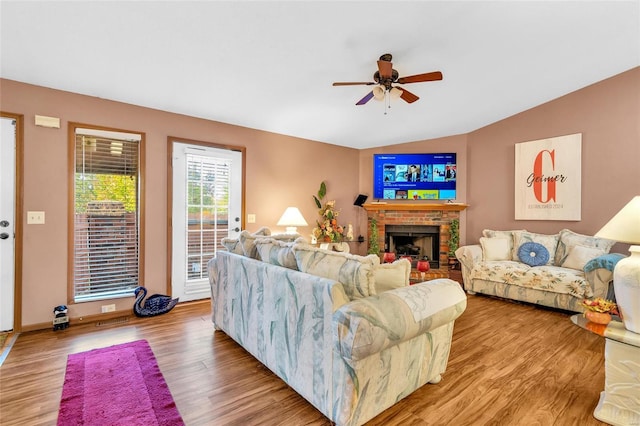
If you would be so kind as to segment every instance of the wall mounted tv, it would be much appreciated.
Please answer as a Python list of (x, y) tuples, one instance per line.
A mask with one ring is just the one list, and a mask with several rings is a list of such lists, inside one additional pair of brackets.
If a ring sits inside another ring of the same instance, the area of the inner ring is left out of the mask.
[(457, 174), (456, 153), (417, 153), (415, 154), (374, 154), (373, 158), (374, 178), (373, 199), (449, 200), (456, 199), (456, 178)]

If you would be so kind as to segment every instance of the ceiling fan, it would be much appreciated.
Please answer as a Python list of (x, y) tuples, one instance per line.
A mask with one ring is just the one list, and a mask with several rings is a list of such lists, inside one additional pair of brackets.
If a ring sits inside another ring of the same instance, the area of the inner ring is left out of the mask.
[(377, 62), (378, 69), (373, 76), (374, 82), (334, 82), (332, 86), (365, 85), (375, 85), (374, 89), (355, 104), (358, 105), (363, 105), (373, 98), (380, 100), (384, 99), (387, 94), (393, 98), (399, 97), (408, 103), (412, 103), (418, 100), (419, 97), (403, 88), (396, 86), (392, 84), (402, 84), (422, 82), (442, 80), (443, 76), (441, 72), (437, 71), (399, 78), (398, 72), (392, 68), (392, 55), (388, 53), (382, 55)]

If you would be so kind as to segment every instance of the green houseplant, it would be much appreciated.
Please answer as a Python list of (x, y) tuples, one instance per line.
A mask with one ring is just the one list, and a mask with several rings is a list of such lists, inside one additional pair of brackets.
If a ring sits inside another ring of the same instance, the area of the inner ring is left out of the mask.
[(449, 252), (448, 250), (449, 264), (450, 269), (457, 269), (458, 263), (455, 253), (459, 246), (459, 219), (453, 219), (450, 223), (449, 227), (450, 233), (448, 244)]
[(372, 254), (379, 255), (380, 251), (378, 241), (378, 234), (377, 221), (375, 218), (371, 218), (370, 222), (369, 237), (369, 242), (368, 247), (367, 254)]

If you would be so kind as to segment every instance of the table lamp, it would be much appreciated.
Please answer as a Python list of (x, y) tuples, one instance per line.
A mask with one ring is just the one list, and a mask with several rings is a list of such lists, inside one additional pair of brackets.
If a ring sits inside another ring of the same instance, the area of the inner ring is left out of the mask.
[(625, 328), (635, 333), (640, 333), (640, 245), (635, 245), (640, 243), (640, 196), (636, 196), (619, 211), (595, 236), (613, 240), (624, 243), (632, 244), (629, 249), (630, 256), (620, 260), (616, 265), (614, 271), (614, 289), (616, 300)]
[(297, 207), (287, 207), (287, 208), (277, 223), (277, 226), (286, 226), (286, 234), (293, 234), (297, 233), (297, 226), (308, 226), (308, 224)]

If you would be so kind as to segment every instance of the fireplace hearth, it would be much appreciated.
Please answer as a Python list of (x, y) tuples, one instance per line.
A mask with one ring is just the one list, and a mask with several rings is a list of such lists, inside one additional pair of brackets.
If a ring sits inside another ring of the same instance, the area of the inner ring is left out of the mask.
[[(450, 274), (448, 263), (448, 243), (450, 235), (450, 224), (453, 219), (459, 219), (461, 211), (467, 208), (467, 204), (455, 203), (436, 204), (432, 203), (371, 203), (362, 206), (367, 212), (369, 226), (375, 218), (378, 236), (377, 240), (381, 251), (380, 256), (391, 247), (398, 258), (404, 254), (397, 254), (398, 250), (410, 253), (405, 256), (411, 257), (413, 268), (411, 274), (412, 283), (425, 279), (429, 280), (437, 278), (448, 278)], [(427, 256), (430, 263), (430, 270), (424, 274), (417, 273), (417, 261)], [(402, 227), (393, 229), (396, 225)]]

